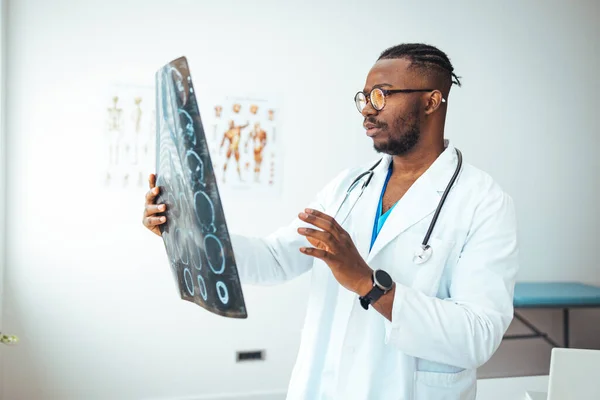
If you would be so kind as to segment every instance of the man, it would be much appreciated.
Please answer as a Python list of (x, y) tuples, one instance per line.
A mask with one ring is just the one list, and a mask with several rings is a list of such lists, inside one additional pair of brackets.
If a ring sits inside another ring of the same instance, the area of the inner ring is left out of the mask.
[[(253, 239), (236, 236), (231, 238), (241, 276), (244, 282), (267, 283), (282, 282), (311, 270), (312, 278), (307, 313), (298, 356), (288, 391), (288, 399), (388, 400), (395, 399), (475, 399), (477, 367), (486, 362), (496, 350), (513, 316), (512, 302), (514, 281), (518, 268), (515, 212), (513, 202), (487, 174), (465, 163), (454, 147), (444, 140), (444, 128), (451, 85), (460, 83), (446, 54), (434, 47), (421, 44), (403, 44), (384, 51), (368, 74), (364, 89), (356, 95), (355, 101), (364, 118), (365, 131), (384, 158), (369, 171), (370, 164), (343, 172), (318, 194), (313, 205), (298, 215), (299, 220), (263, 239)], [(153, 216), (162, 207), (152, 204), (158, 191), (151, 176), (151, 189), (146, 198), (144, 224), (159, 235), (158, 226), (166, 220)]]

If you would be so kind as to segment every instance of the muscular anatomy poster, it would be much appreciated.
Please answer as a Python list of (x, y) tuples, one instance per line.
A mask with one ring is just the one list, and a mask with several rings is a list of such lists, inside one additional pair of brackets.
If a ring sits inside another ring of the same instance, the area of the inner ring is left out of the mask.
[(281, 137), (282, 132), (278, 127), (279, 110), (275, 99), (267, 97), (253, 96), (232, 96), (212, 96), (213, 100), (210, 104), (211, 109), (206, 120), (207, 140), (211, 153), (215, 173), (221, 187), (243, 190), (278, 191), (280, 186), (282, 157), (281, 150)]
[(157, 147), (157, 158), (156, 162), (157, 184), (161, 190), (157, 202), (166, 204), (167, 223), (162, 226), (162, 235), (172, 270), (177, 280), (181, 297), (197, 304), (214, 313), (228, 317), (245, 318), (247, 313), (224, 215), (205, 134), (187, 61), (183, 56), (166, 65), (156, 73)]

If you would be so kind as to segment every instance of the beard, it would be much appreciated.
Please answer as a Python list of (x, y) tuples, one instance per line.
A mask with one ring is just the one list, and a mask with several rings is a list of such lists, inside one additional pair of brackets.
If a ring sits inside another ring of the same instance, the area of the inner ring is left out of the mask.
[(382, 131), (388, 134), (387, 141), (379, 143), (374, 141), (374, 149), (378, 152), (388, 154), (393, 156), (404, 155), (411, 151), (417, 144), (420, 138), (420, 128), (418, 118), (418, 110), (410, 113), (405, 117), (400, 116), (395, 119), (391, 129), (389, 125), (385, 123), (380, 123), (380, 127)]

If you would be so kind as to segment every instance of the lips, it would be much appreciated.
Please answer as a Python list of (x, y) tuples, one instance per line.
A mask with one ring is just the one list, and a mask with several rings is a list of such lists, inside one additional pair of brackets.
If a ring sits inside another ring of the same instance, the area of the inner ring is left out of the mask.
[(367, 136), (371, 137), (375, 136), (380, 129), (380, 126), (376, 124), (372, 123), (365, 123), (363, 125), (366, 130)]

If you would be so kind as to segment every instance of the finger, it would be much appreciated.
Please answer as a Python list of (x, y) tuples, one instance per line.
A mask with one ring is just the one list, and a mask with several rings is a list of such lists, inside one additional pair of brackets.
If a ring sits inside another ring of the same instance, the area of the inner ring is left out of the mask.
[(327, 232), (332, 234), (338, 240), (338, 233), (336, 228), (334, 224), (335, 221), (323, 219), (313, 214), (308, 214), (303, 212), (299, 214), (299, 218), (304, 221)]
[(322, 231), (309, 228), (298, 228), (298, 233), (308, 238), (312, 238), (322, 242), (332, 249), (337, 249), (337, 240), (333, 236), (333, 235), (327, 232)]
[(307, 247), (301, 247), (299, 250), (304, 254), (314, 257), (319, 259), (326, 260), (332, 255), (326, 251), (319, 249)]
[(145, 216), (150, 216), (158, 213), (163, 212), (167, 209), (165, 204), (154, 205), (156, 204), (146, 204), (145, 209)]
[(149, 188), (152, 189), (155, 187), (156, 183), (156, 175), (154, 174), (150, 174), (149, 177)]
[(159, 187), (155, 187), (150, 190), (147, 193), (145, 197), (146, 199), (146, 204), (153, 204), (155, 200), (155, 197), (159, 194), (160, 190)]
[(163, 217), (145, 217), (143, 221), (143, 224), (147, 227), (152, 227), (160, 225), (165, 223), (166, 221), (166, 217), (162, 216)]
[(306, 208), (304, 212), (310, 215), (314, 215), (319, 218), (321, 218), (327, 221), (331, 222), (332, 226), (333, 226), (337, 229), (342, 229), (341, 227), (335, 219), (327, 214), (324, 213), (318, 210), (313, 209), (309, 208)]

